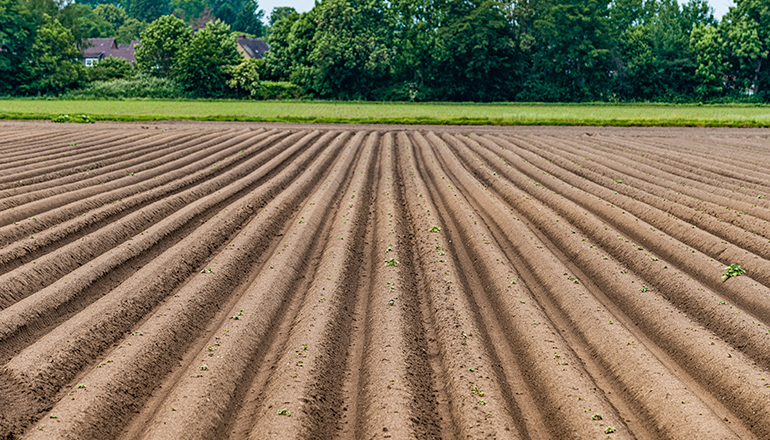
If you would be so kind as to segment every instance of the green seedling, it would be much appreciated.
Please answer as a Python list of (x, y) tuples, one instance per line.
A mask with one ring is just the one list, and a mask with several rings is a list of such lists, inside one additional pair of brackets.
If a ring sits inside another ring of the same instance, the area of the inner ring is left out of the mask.
[(644, 285), (638, 290), (641, 292), (646, 292), (650, 289), (645, 285)]
[(610, 426), (606, 428), (604, 432), (606, 433), (604, 434), (608, 434), (615, 433), (617, 431), (615, 427)]
[(428, 232), (437, 233), (441, 231), (441, 228), (437, 226), (433, 225), (429, 230), (430, 231)]
[(399, 264), (399, 262), (393, 258), (389, 259), (386, 259), (385, 262), (386, 266), (391, 266), (391, 267), (395, 266)]
[(232, 317), (232, 319), (237, 320), (241, 319), (241, 318), (243, 315), (243, 310), (240, 310), (239, 312)]
[(599, 414), (595, 414), (592, 416), (592, 420), (601, 420), (604, 418)]
[(203, 365), (199, 367), (201, 371), (207, 371), (209, 370), (208, 366), (204, 365)]
[(78, 388), (82, 389), (86, 388), (86, 385), (85, 384), (79, 384), (75, 387)]
[(289, 410), (284, 408), (278, 411), (277, 410), (277, 415), (283, 415), (290, 418), (291, 414)]
[(735, 264), (731, 264), (730, 266), (724, 268), (724, 272), (722, 275), (722, 279), (725, 280), (731, 277), (736, 277), (741, 275), (747, 272), (739, 265)]
[(388, 305), (393, 306), (395, 303), (395, 298), (391, 298), (388, 302)]
[(212, 268), (208, 267), (209, 268), (206, 268), (202, 270), (201, 269), (201, 273), (213, 273), (213, 272)]

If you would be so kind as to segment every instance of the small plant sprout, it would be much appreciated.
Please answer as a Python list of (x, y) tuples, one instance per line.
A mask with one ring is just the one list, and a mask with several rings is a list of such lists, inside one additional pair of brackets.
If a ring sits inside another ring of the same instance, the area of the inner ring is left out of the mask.
[(437, 226), (433, 225), (429, 230), (430, 231), (428, 232), (437, 233), (441, 231), (441, 228)]
[(607, 434), (615, 433), (617, 431), (616, 428), (612, 427), (613, 426), (609, 426), (605, 429), (604, 433)]
[(650, 289), (645, 285), (644, 285), (638, 290), (641, 292), (646, 292)]
[(592, 416), (592, 420), (601, 420), (604, 418), (599, 414), (597, 413)]
[(202, 270), (201, 269), (201, 273), (213, 273), (213, 272), (212, 268), (208, 267), (209, 268), (206, 268)]
[(292, 416), (291, 415), (290, 411), (288, 409), (284, 408), (277, 411), (277, 415), (282, 415), (288, 417)]
[(391, 267), (395, 266), (399, 264), (399, 262), (393, 258), (389, 259), (386, 259), (385, 262), (386, 266), (391, 266)]
[(747, 272), (739, 265), (735, 264), (731, 264), (731, 265), (724, 268), (724, 272), (722, 275), (722, 279), (725, 280), (731, 277), (736, 277), (741, 275)]
[(207, 371), (209, 370), (208, 366), (204, 365), (203, 365), (199, 367), (201, 371)]
[(388, 305), (393, 306), (395, 303), (395, 298), (391, 298), (388, 302)]
[(243, 310), (240, 310), (239, 312), (232, 317), (232, 319), (237, 320), (241, 319), (241, 318), (243, 315)]
[(86, 385), (84, 384), (79, 384), (75, 387), (81, 389), (85, 389), (86, 387)]

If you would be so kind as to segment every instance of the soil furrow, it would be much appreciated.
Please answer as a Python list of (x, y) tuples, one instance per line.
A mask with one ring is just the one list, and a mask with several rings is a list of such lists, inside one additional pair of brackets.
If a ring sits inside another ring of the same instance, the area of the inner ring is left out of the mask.
[[(649, 284), (666, 293), (667, 297), (697, 320), (707, 325), (712, 330), (744, 351), (767, 368), (767, 364), (766, 330), (754, 324), (758, 321), (767, 324), (770, 320), (767, 298), (770, 293), (747, 277), (725, 282), (719, 274), (724, 265), (680, 242), (657, 232), (638, 218), (632, 220), (612, 206), (608, 207), (604, 200), (579, 194), (572, 185), (581, 186), (579, 181), (562, 181), (549, 177), (543, 177), (539, 171), (518, 167), (513, 160), (513, 167), (531, 178), (540, 178), (544, 190), (553, 190), (580, 207), (595, 215), (617, 230), (610, 234), (603, 232), (599, 236), (586, 232), (615, 258), (647, 280)], [(603, 227), (586, 214), (575, 216), (566, 213), (565, 208), (561, 214), (585, 231), (596, 231)], [(665, 264), (649, 264), (649, 261), (658, 261), (658, 256), (675, 265), (695, 280), (680, 280), (681, 274), (672, 274)], [(735, 310), (725, 310), (720, 299), (728, 299), (743, 308), (736, 317)], [(681, 226), (682, 235), (699, 238), (706, 233)], [(722, 257), (729, 255), (730, 251), (724, 242), (712, 241), (724, 250), (717, 256)], [(490, 153), (478, 150), (491, 164), (494, 158)], [(661, 213), (658, 224), (669, 230), (671, 225), (662, 225), (666, 219)], [(569, 205), (561, 201), (548, 203), (551, 207)], [(620, 239), (619, 232), (633, 240), (627, 243)], [(748, 253), (734, 250), (733, 255), (741, 256)], [(755, 266), (765, 261), (751, 259)], [(652, 254), (637, 252), (647, 248)], [(655, 214), (654, 209), (648, 209), (647, 215)], [(521, 179), (518, 183), (522, 187), (527, 184)], [(484, 139), (477, 138), (480, 142), (485, 143)], [(707, 237), (700, 242), (708, 241)]]
[[(190, 155), (165, 164), (159, 164), (153, 169), (147, 170), (139, 176), (128, 175), (98, 187), (83, 188), (53, 198), (32, 202), (0, 213), (0, 220), (14, 223), (0, 228), (0, 240), (6, 243), (55, 226), (76, 216), (101, 207), (109, 203), (120, 202), (125, 198), (130, 198), (163, 185), (185, 178), (194, 173), (199, 177), (215, 175), (217, 160), (224, 165), (223, 155), (228, 164), (234, 164), (256, 152), (251, 149), (247, 155), (233, 154), (238, 147), (248, 148), (255, 142), (265, 138), (267, 134), (256, 136), (252, 141), (248, 138), (231, 140), (219, 145), (217, 149), (228, 148), (210, 157), (205, 151)], [(177, 182), (176, 191), (184, 189)], [(213, 168), (203, 172), (204, 166)], [(275, 137), (283, 137), (279, 133)], [(228, 154), (232, 157), (227, 161)]]
[(122, 177), (131, 172), (138, 172), (151, 166), (150, 161), (160, 158), (160, 164), (175, 158), (181, 158), (199, 149), (216, 144), (210, 140), (223, 139), (232, 139), (235, 133), (213, 133), (206, 136), (194, 138), (182, 143), (160, 144), (155, 148), (142, 154), (128, 154), (120, 161), (95, 169), (90, 169), (86, 178), (80, 174), (76, 174), (39, 183), (0, 191), (0, 206), (5, 209), (93, 185), (98, 185)]
[[(607, 297), (612, 299), (654, 342), (662, 347), (691, 377), (717, 396), (718, 400), (746, 423), (746, 429), (753, 431), (760, 437), (766, 428), (759, 414), (764, 411), (760, 405), (763, 385), (759, 379), (752, 381), (748, 378), (761, 375), (761, 370), (752, 367), (753, 362), (742, 356), (740, 360), (728, 361), (736, 355), (731, 352), (735, 348), (702, 326), (681, 315), (681, 311), (674, 315), (676, 307), (663, 298), (652, 298), (663, 292), (676, 289), (684, 281), (663, 277), (640, 279), (631, 274), (627, 280), (622, 276), (612, 275), (612, 261), (604, 260), (601, 249), (596, 248), (598, 243), (604, 247), (603, 252), (614, 253), (613, 257), (627, 264), (635, 258), (646, 257), (631, 242), (615, 247), (620, 235), (615, 231), (604, 232), (609, 225), (599, 222), (591, 224), (593, 217), (582, 213), (580, 208), (570, 207), (573, 211), (567, 212), (568, 201), (545, 187), (539, 188), (530, 181), (518, 182), (512, 172), (508, 171), (502, 174), (513, 179), (512, 183), (562, 215), (561, 219), (574, 223), (557, 226), (559, 217), (545, 209), (532, 207), (530, 212), (521, 212), (595, 283), (599, 286)], [(493, 186), (510, 206), (532, 206), (525, 194), (513, 195), (517, 190), (511, 184), (506, 188), (502, 183)], [(585, 242), (569, 229), (582, 229), (587, 238), (595, 238), (598, 242)], [(748, 381), (754, 384), (744, 386), (741, 394), (733, 394), (737, 381)], [(667, 283), (665, 289), (645, 289), (646, 284), (652, 282), (656, 285)], [(686, 337), (687, 332), (698, 333), (697, 341)], [(639, 293), (634, 292), (638, 285), (635, 281), (640, 281)], [(744, 326), (746, 332), (751, 331), (751, 326)], [(486, 183), (492, 185), (495, 179), (489, 179)], [(483, 174), (491, 175), (491, 170)], [(747, 409), (736, 411), (738, 407)]]
[[(527, 402), (519, 406), (539, 414), (527, 414), (527, 420), (548, 420), (549, 424), (539, 423), (537, 427), (549, 425), (549, 434), (539, 433), (542, 438), (569, 437), (582, 438), (599, 436), (609, 425), (620, 429), (624, 424), (603, 394), (597, 392), (596, 385), (580, 366), (580, 360), (551, 323), (517, 270), (476, 213), (458, 194), (454, 183), (462, 170), (453, 165), (443, 142), (432, 133), (428, 133), (428, 138), (433, 146), (429, 154), (435, 154), (442, 168), (431, 173), (430, 182), (442, 182), (434, 187), (441, 194), (443, 211), (456, 206), (448, 214), (457, 233), (455, 240), (466, 245), (458, 251), (466, 253), (464, 273), (476, 275), (476, 284), (484, 292), (476, 296), (480, 313), (491, 336), (496, 350), (506, 349), (502, 367), (506, 377), (515, 377), (517, 381), (507, 380), (519, 400), (526, 396)], [(567, 401), (579, 401), (584, 406), (564, 407), (561, 403)], [(628, 436), (628, 432), (621, 430), (618, 437)], [(421, 148), (428, 148), (423, 139)]]
[[(69, 320), (43, 337), (9, 361), (1, 371), (15, 378), (12, 383), (24, 383), (26, 392), (34, 395), (39, 404), (33, 407), (20, 409), (21, 413), (17, 415), (17, 423), (23, 426), (49, 405), (60, 388), (105, 349), (115, 342), (192, 274), (199, 271), (210, 255), (229, 241), (231, 236), (256, 214), (277, 194), (289, 187), (299, 173), (305, 169), (335, 133), (326, 133), (298, 160), (293, 161), (284, 171), (238, 202), (221, 210), (217, 216), (160, 256), (138, 273), (81, 312), (76, 319)], [(47, 310), (54, 312), (60, 304), (71, 300), (83, 287), (84, 281), (75, 276), (70, 280), (66, 277), (43, 291), (50, 291), (47, 295), (36, 294), (0, 312), (4, 316), (0, 321), (4, 326), (3, 335), (11, 335), (26, 325), (26, 321), (35, 320)], [(266, 164), (262, 172), (279, 165), (293, 154), (290, 148)], [(156, 230), (162, 236), (162, 225), (152, 227), (143, 238), (149, 241)], [(141, 239), (129, 242), (128, 248), (141, 245)], [(20, 429), (12, 424), (1, 431)], [(29, 303), (30, 308), (18, 304)]]
[[(288, 303), (303, 300), (297, 288), (304, 278), (310, 277), (321, 258), (312, 258), (312, 245), (316, 242), (317, 252), (321, 252), (323, 240), (303, 239), (317, 235), (325, 237), (332, 220), (325, 212), (331, 210), (339, 196), (336, 191), (348, 175), (364, 135), (360, 132), (350, 142), (352, 148), (339, 155), (345, 137), (339, 137), (327, 151), (328, 155), (312, 168), (317, 170), (281, 197), (276, 204), (296, 206), (297, 198), (309, 189), (333, 162), (337, 163), (326, 184), (317, 188), (297, 214), (293, 216), (294, 226), (282, 239), (283, 243), (268, 260), (269, 266), (258, 274), (255, 280), (246, 287), (234, 309), (230, 311), (230, 318), (221, 324), (210, 342), (212, 349), (205, 349), (195, 357), (195, 364), (185, 365), (186, 374), (168, 393), (162, 410), (149, 422), (142, 438), (175, 438), (182, 432), (197, 438), (212, 438), (229, 424), (228, 410), (249, 387), (246, 378), (254, 375), (260, 363), (259, 359), (266, 355), (260, 348), (280, 318), (294, 320), (293, 316), (283, 315)], [(215, 272), (219, 269), (215, 263), (211, 268)], [(259, 223), (252, 223), (255, 229), (259, 229)]]
[(3, 121), (0, 138), (0, 438), (450, 439), (459, 438), (770, 439), (770, 166), (767, 129), (526, 127), (354, 126), (182, 121), (80, 125)]
[[(424, 276), (425, 289), (430, 293), (430, 307), (435, 320), (437, 342), (440, 348), (443, 376), (449, 383), (439, 384), (447, 389), (456, 437), (476, 437), (519, 438), (525, 435), (522, 427), (514, 422), (512, 403), (506, 399), (506, 394), (500, 381), (490, 353), (486, 346), (487, 339), (481, 326), (474, 318), (473, 307), (469, 300), (468, 287), (460, 284), (458, 277), (458, 261), (446, 232), (441, 233), (437, 211), (420, 174), (414, 153), (414, 147), (404, 133), (398, 133), (396, 154), (402, 180), (396, 183), (401, 185), (410, 220), (414, 229), (414, 257)], [(444, 263), (437, 258), (427, 258), (428, 255), (434, 255), (438, 248), (448, 250)], [(474, 388), (484, 391), (485, 396), (480, 399)]]

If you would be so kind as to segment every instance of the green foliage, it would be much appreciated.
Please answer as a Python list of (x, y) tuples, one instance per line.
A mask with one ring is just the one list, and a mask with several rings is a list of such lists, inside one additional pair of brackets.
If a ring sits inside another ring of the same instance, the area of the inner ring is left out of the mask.
[(100, 4), (94, 8), (94, 13), (110, 24), (116, 29), (123, 25), (128, 18), (126, 11), (120, 7), (110, 3), (103, 3), (105, 4)]
[(260, 84), (260, 71), (263, 69), (265, 61), (262, 59), (245, 59), (239, 64), (230, 66), (226, 66), (225, 70), (231, 77), (227, 81), (227, 85), (236, 92), (237, 97), (245, 96), (248, 97), (254, 97), (258, 95)]
[(736, 0), (736, 6), (725, 15), (722, 25), (726, 30), (729, 49), (733, 57), (733, 72), (736, 77), (737, 87), (742, 91), (746, 91), (756, 95), (770, 97), (770, 66), (767, 59), (770, 54), (770, 4), (763, 0)]
[(691, 49), (696, 55), (697, 68), (695, 72), (695, 91), (698, 98), (703, 100), (721, 95), (723, 91), (724, 78), (729, 73), (729, 65), (727, 61), (726, 46), (721, 34), (716, 26), (707, 27), (702, 24), (694, 27), (690, 36), (690, 43)]
[(381, 26), (387, 26), (387, 17), (383, 14), (384, 4), (379, 0), (371, 0), (354, 4), (346, 0), (326, 0), (316, 7), (315, 22), (315, 30), (307, 60), (311, 63), (310, 76), (313, 79), (306, 84), (321, 97), (343, 99), (372, 99), (371, 92), (379, 87), (388, 77), (391, 51), (383, 32), (380, 32)]
[[(166, 78), (159, 78), (144, 74), (140, 74), (133, 78), (119, 79), (115, 79), (108, 81), (96, 81), (87, 85), (81, 89), (68, 92), (64, 97), (74, 99), (120, 99), (141, 98), (164, 99), (177, 99), (185, 97), (183, 89), (176, 81)], [(99, 66), (92, 68), (96, 70)]]
[(147, 23), (139, 21), (133, 18), (128, 18), (123, 25), (119, 27), (116, 33), (116, 44), (127, 44), (135, 40), (139, 40), (141, 34), (147, 27)]
[(230, 26), (219, 20), (208, 24), (194, 35), (191, 41), (181, 49), (174, 65), (174, 76), (193, 97), (219, 98), (228, 96), (231, 91), (227, 84), (231, 79), (231, 71), (243, 58), (238, 51), (235, 37), (230, 33)]
[(115, 79), (128, 79), (132, 78), (137, 74), (130, 62), (124, 59), (111, 57), (101, 60), (96, 66), (86, 69), (85, 70), (87, 79), (91, 82), (96, 81), (107, 81)]
[(134, 18), (140, 21), (151, 22), (161, 17), (169, 12), (169, 7), (168, 0), (132, 0), (127, 14), (132, 18)]
[(57, 94), (77, 85), (84, 75), (84, 67), (80, 61), (81, 56), (75, 44), (75, 40), (72, 32), (62, 26), (58, 20), (49, 18), (45, 24), (39, 28), (30, 54), (33, 61), (31, 68), (32, 80), (29, 86), (31, 91), (41, 94)]
[(283, 81), (260, 81), (259, 88), (256, 96), (260, 99), (267, 100), (276, 100), (299, 99), (303, 97), (304, 93), (303, 89), (295, 84)]
[(141, 45), (136, 52), (137, 67), (141, 71), (157, 76), (169, 76), (177, 56), (183, 48), (188, 47), (191, 40), (191, 29), (180, 20), (172, 16), (163, 16), (149, 24), (141, 34)]
[(84, 114), (68, 115), (70, 114), (62, 114), (50, 120), (55, 123), (94, 123), (93, 119), (88, 116)]
[(295, 8), (291, 7), (274, 7), (269, 17), (269, 27), (272, 28), (277, 22), (283, 18), (297, 14)]
[(731, 265), (724, 268), (724, 272), (721, 279), (726, 280), (731, 277), (736, 277), (741, 275), (747, 272), (739, 265), (735, 264), (731, 264)]
[(24, 5), (21, 0), (0, 0), (0, 41), (2, 45), (0, 53), (0, 95), (20, 92), (21, 88), (29, 82), (31, 73), (27, 62), (31, 48), (30, 41), (34, 38), (35, 30), (35, 17)]
[(95, 12), (94, 9), (88, 6), (75, 3), (71, 3), (64, 7), (58, 14), (61, 24), (66, 28), (71, 30), (77, 42), (82, 46), (86, 39), (91, 38), (102, 38), (111, 37), (114, 32), (114, 26)]
[(434, 87), (440, 95), (452, 100), (491, 101), (513, 99), (519, 91), (518, 79), (524, 66), (516, 60), (521, 59), (521, 55), (516, 49), (513, 28), (504, 15), (502, 4), (495, 1), (486, 0), (467, 14), (451, 14), (452, 20), (438, 32), (438, 53)]

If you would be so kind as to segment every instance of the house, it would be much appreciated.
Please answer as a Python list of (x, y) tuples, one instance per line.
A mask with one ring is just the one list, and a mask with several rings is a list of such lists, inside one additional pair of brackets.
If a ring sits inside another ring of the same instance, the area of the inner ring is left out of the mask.
[(85, 66), (90, 67), (95, 66), (100, 60), (112, 57), (125, 59), (131, 63), (136, 62), (135, 54), (136, 48), (140, 45), (140, 41), (135, 40), (128, 44), (117, 45), (114, 38), (88, 38), (89, 46), (82, 50)]
[(265, 57), (266, 53), (269, 49), (269, 45), (261, 39), (248, 38), (242, 35), (236, 38), (238, 45), (237, 50), (243, 54), (246, 59), (261, 59)]

